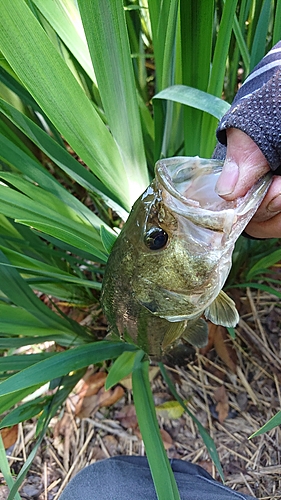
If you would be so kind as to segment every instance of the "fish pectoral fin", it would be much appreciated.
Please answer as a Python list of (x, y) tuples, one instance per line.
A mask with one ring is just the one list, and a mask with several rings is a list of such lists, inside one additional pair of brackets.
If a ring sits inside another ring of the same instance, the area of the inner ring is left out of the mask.
[(234, 302), (222, 289), (217, 297), (204, 312), (205, 318), (209, 320), (214, 324), (221, 325), (227, 327), (234, 327), (238, 324), (239, 320), (239, 315)]
[(200, 318), (195, 320), (187, 322), (186, 328), (182, 335), (182, 339), (183, 338), (192, 345), (196, 347), (203, 347), (207, 345), (208, 341), (208, 327), (207, 323), (204, 319)]
[(162, 348), (164, 352), (168, 347), (173, 345), (176, 340), (181, 337), (186, 328), (186, 324), (187, 323), (184, 321), (171, 323), (170, 322), (169, 327), (166, 332), (162, 343)]

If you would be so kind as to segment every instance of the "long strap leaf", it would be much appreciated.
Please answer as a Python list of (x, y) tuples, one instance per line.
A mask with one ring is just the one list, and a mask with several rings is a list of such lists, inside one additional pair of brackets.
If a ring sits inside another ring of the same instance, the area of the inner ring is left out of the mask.
[(17, 75), (40, 106), (62, 135), (89, 167), (112, 192), (116, 194), (124, 208), (130, 208), (130, 192), (127, 180), (127, 175), (117, 146), (111, 134), (86, 96), (76, 80), (25, 2), (21, 0), (13, 0), (13, 3), (1, 2), (0, 9), (0, 49)]
[(175, 479), (165, 451), (159, 429), (148, 375), (148, 371), (149, 361), (144, 361), (137, 364), (132, 374), (134, 404), (135, 404), (138, 421), (144, 443), (149, 464), (157, 495), (159, 500), (180, 500), (179, 494)]
[(149, 182), (145, 160), (139, 111), (128, 37), (122, 0), (78, 0), (79, 7), (94, 68), (103, 105), (110, 129), (119, 147), (131, 188), (135, 200), (146, 187)]
[(222, 469), (217, 451), (213, 440), (200, 422), (192, 413), (187, 407), (182, 398), (178, 394), (170, 378), (167, 373), (167, 372), (163, 363), (159, 363), (160, 369), (163, 377), (172, 394), (192, 419), (197, 426), (200, 434), (220, 475), (223, 481), (224, 479), (223, 471)]

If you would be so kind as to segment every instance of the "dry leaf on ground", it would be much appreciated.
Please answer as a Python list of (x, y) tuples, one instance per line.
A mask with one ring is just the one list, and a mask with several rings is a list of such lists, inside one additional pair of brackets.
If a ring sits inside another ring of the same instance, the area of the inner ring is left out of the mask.
[(100, 388), (104, 386), (107, 375), (105, 372), (98, 372), (88, 377), (86, 376), (83, 382), (83, 384), (78, 394), (80, 398), (87, 397), (96, 394), (99, 390)]
[(173, 446), (174, 445), (173, 440), (169, 433), (165, 430), (164, 429), (160, 429), (160, 433), (163, 441), (164, 447), (167, 450), (171, 449)]
[(211, 330), (214, 330), (213, 337), (214, 347), (217, 353), (220, 358), (227, 366), (233, 373), (236, 373), (237, 367), (237, 354), (230, 341), (230, 337), (225, 327), (220, 326), (216, 325), (211, 325)]
[(4, 448), (7, 449), (14, 445), (17, 439), (18, 435), (18, 424), (11, 427), (4, 428), (0, 431), (4, 445)]
[[(164, 429), (160, 429), (160, 432), (165, 450), (170, 450), (172, 447), (173, 449), (174, 444), (173, 440), (170, 434)], [(138, 427), (136, 430), (135, 428), (134, 434), (141, 440), (142, 440), (142, 436), (140, 431)]]
[(100, 407), (110, 406), (117, 402), (124, 394), (124, 389), (119, 385), (111, 389), (106, 391), (103, 386), (97, 393), (90, 396), (84, 396), (79, 402), (77, 406), (74, 414), (80, 418), (85, 418), (89, 417), (95, 413)]
[(229, 406), (228, 397), (226, 389), (224, 385), (222, 385), (216, 389), (214, 393), (214, 398), (217, 403), (216, 408), (216, 410), (218, 414), (218, 419), (220, 423), (223, 423), (226, 418), (227, 418), (229, 411)]
[(136, 414), (135, 407), (134, 405), (125, 405), (120, 411), (116, 412), (115, 417), (116, 419), (120, 421), (120, 423), (124, 428), (128, 428), (135, 429), (138, 425)]
[[(132, 379), (131, 374), (129, 374), (120, 381), (120, 383), (124, 388), (128, 390), (132, 390)], [(157, 366), (150, 366), (149, 369), (149, 381), (152, 382), (154, 378), (158, 375), (159, 371), (159, 367)]]
[[(179, 402), (175, 400), (171, 401), (167, 401), (155, 407), (157, 415), (160, 417), (165, 418), (172, 419), (176, 419), (181, 417), (185, 410)], [(187, 402), (189, 401), (185, 400), (185, 404), (189, 403)]]

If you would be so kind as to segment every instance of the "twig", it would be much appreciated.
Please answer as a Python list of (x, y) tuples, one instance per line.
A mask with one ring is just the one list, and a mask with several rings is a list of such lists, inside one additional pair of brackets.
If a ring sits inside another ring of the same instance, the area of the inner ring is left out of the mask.
[(262, 340), (259, 337), (248, 325), (241, 317), (239, 323), (239, 324), (243, 329), (246, 333), (250, 335), (251, 339), (255, 345), (274, 366), (279, 370), (280, 370), (280, 358), (273, 353), (274, 352), (270, 352), (268, 346), (263, 344)]
[(95, 427), (105, 430), (105, 431), (133, 441), (137, 441), (138, 439), (135, 435), (131, 435), (128, 433), (122, 430), (114, 429), (106, 425), (89, 418), (86, 418), (82, 420), (84, 420), (91, 424)]
[(19, 430), (21, 439), (22, 447), (23, 456), (24, 462), (26, 462), (26, 458), (25, 441), (24, 436), (22, 423), (20, 421), (19, 426)]
[(254, 493), (248, 482), (246, 478), (242, 472), (240, 473), (241, 475), (241, 477), (248, 489), (251, 495), (254, 497)]
[(256, 406), (257, 404), (257, 400), (255, 395), (247, 380), (240, 367), (241, 366), (237, 366), (237, 374), (242, 384), (245, 388), (249, 395), (252, 401)]
[(250, 304), (254, 320), (259, 329), (260, 332), (265, 346), (268, 346), (268, 340), (266, 336), (260, 320), (252, 295), (250, 288), (247, 288), (246, 291), (247, 296)]
[(54, 500), (58, 500), (59, 497), (62, 491), (66, 484), (69, 480), (73, 471), (75, 468), (76, 464), (86, 449), (88, 445), (94, 434), (94, 430), (92, 430), (88, 436), (83, 446), (80, 450), (78, 454), (68, 472), (62, 483), (60, 488), (55, 497)]
[(48, 491), (47, 489), (48, 481), (47, 464), (45, 460), (44, 462), (44, 500), (48, 500)]

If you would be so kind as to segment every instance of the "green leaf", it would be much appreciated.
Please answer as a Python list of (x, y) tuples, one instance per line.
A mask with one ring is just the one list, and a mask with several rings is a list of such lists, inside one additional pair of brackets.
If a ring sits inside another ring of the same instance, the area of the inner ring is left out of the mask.
[(139, 362), (135, 365), (132, 376), (133, 388), (133, 394), (137, 417), (148, 460), (158, 499), (180, 500), (178, 489), (163, 443), (159, 429), (152, 395), (149, 380), (148, 372), (149, 362)]
[[(59, 322), (62, 318), (54, 314), (54, 319), (58, 321), (55, 325), (48, 324), (48, 318), (44, 321), (44, 316), (37, 311), (38, 318), (30, 312), (21, 308), (10, 305), (4, 304), (0, 302), (0, 328), (1, 332), (0, 341), (0, 349), (11, 348), (16, 348), (30, 344), (38, 344), (47, 341), (55, 341), (59, 344), (67, 347), (79, 345), (84, 342), (88, 342), (92, 338), (76, 323), (73, 324), (73, 329), (69, 328), (64, 330), (63, 326)], [(45, 314), (51, 313), (51, 319), (54, 313), (48, 308)], [(72, 325), (67, 323), (65, 325), (71, 327)]]
[[(154, 52), (156, 68), (156, 87), (158, 91), (174, 83), (173, 78), (173, 66), (171, 62), (174, 56), (175, 44), (175, 36), (177, 24), (178, 8), (178, 0), (168, 0), (164, 1), (158, 0), (149, 0), (148, 3), (153, 39)], [(166, 50), (162, 50), (164, 46)]]
[[(11, 371), (19, 371), (28, 367), (43, 360), (51, 357), (55, 355), (55, 352), (41, 352), (43, 353), (24, 355), (11, 355), (3, 357), (0, 357), (0, 372)], [(10, 305), (10, 315), (13, 311)]]
[(131, 202), (135, 200), (147, 186), (149, 182), (144, 151), (140, 118), (128, 37), (122, 0), (101, 1), (97, 0), (78, 0), (78, 3), (93, 64), (103, 105), (110, 129), (118, 145), (129, 181), (130, 189), (129, 198)]
[[(11, 491), (14, 485), (14, 480), (10, 470), (8, 461), (6, 456), (6, 452), (2, 438), (1, 433), (0, 434), (0, 455), (1, 471), (8, 486)], [(18, 492), (17, 491), (13, 497), (14, 500), (21, 500), (21, 498)]]
[[(61, 214), (65, 213), (70, 215), (65, 205), (76, 211), (76, 214), (86, 221), (90, 221), (96, 229), (100, 228), (101, 220), (76, 198), (70, 193), (31, 155), (24, 152), (11, 141), (5, 137), (0, 135), (0, 158), (10, 166), (14, 167), (22, 172), (26, 178), (31, 179), (49, 194), (42, 193), (46, 200), (53, 208), (57, 208), (54, 204), (57, 198), (61, 203), (58, 207)], [(28, 186), (31, 191), (32, 185), (25, 184), (18, 174), (2, 173), (2, 177), (15, 185), (25, 193), (24, 185)], [(36, 191), (33, 187), (33, 192), (36, 193)]]
[(237, 285), (231, 285), (232, 288), (252, 288), (264, 291), (276, 296), (279, 298), (281, 298), (281, 293), (280, 291), (268, 286), (261, 283), (245, 282), (247, 283), (241, 283)]
[(65, 375), (70, 372), (78, 370), (91, 364), (118, 357), (124, 351), (134, 351), (138, 347), (122, 342), (113, 342), (101, 341), (99, 342), (91, 343), (84, 345), (56, 354), (50, 358), (35, 364), (10, 377), (6, 380), (0, 383), (0, 401), (2, 396), (27, 388), (33, 385), (35, 379), (37, 384), (42, 385), (48, 381)]
[(94, 73), (83, 27), (77, 6), (73, 0), (60, 0), (56, 1), (50, 0), (33, 0), (33, 2), (48, 21), (58, 35), (73, 54), (94, 83), (96, 81)]
[(255, 34), (252, 47), (250, 65), (250, 71), (252, 71), (262, 58), (265, 55), (267, 38), (268, 28), (270, 16), (272, 5), (272, 0), (264, 0), (262, 3), (262, 8), (259, 16)]
[(100, 230), (101, 240), (105, 250), (108, 255), (110, 254), (113, 246), (117, 238), (117, 234), (112, 231), (109, 231), (106, 227), (102, 225)]
[(274, 16), (274, 27), (272, 43), (274, 45), (280, 40), (281, 36), (281, 4), (280, 2), (276, 2), (276, 8)]
[(21, 0), (14, 0), (12, 4), (2, 3), (0, 10), (0, 49), (19, 78), (55, 126), (66, 140), (89, 167), (98, 177), (117, 197), (124, 208), (130, 208), (132, 201), (126, 172), (117, 146), (112, 136), (67, 66), (26, 4)]
[(219, 473), (222, 480), (224, 481), (224, 477), (218, 454), (213, 440), (203, 426), (187, 407), (183, 400), (178, 394), (167, 372), (163, 363), (159, 363), (160, 370), (165, 381), (172, 394), (192, 419), (197, 426), (200, 434), (216, 467)]
[[(71, 323), (67, 321), (53, 312), (37, 297), (19, 274), (15, 268), (5, 266), (10, 263), (0, 249), (0, 272), (1, 290), (14, 304), (26, 310), (41, 322), (41, 327), (49, 327), (52, 329), (57, 329), (58, 334), (60, 331), (74, 335), (78, 333), (71, 328)], [(82, 328), (77, 323), (77, 326), (82, 338), (87, 336)], [(10, 316), (12, 310), (10, 308)]]
[(5, 427), (9, 427), (17, 424), (26, 420), (28, 420), (38, 415), (44, 408), (50, 400), (52, 396), (46, 396), (42, 397), (39, 397), (25, 403), (24, 403), (8, 413), (0, 422), (0, 429)]
[[(13, 349), (24, 346), (38, 344), (42, 342), (51, 341), (55, 341), (60, 345), (68, 347), (70, 346), (81, 345), (81, 339), (77, 338), (72, 339), (69, 335), (61, 333), (56, 330), (51, 331), (50, 329), (44, 329), (38, 330), (30, 330), (30, 337), (22, 337), (18, 338), (12, 337), (13, 338), (3, 336), (7, 334), (1, 333), (0, 342), (0, 349)], [(18, 335), (20, 331), (19, 327), (17, 331), (14, 335)], [(15, 326), (13, 324), (10, 329), (14, 330)], [(47, 332), (50, 333), (47, 335), (42, 335)]]
[(248, 271), (246, 275), (246, 279), (249, 280), (253, 279), (253, 277), (259, 274), (263, 273), (269, 268), (281, 260), (281, 250), (279, 249), (275, 251), (258, 260)]
[[(222, 93), (225, 75), (225, 69), (229, 48), (233, 26), (235, 13), (238, 0), (225, 0), (223, 10), (216, 41), (212, 64), (212, 68), (209, 82), (207, 92), (215, 96), (220, 97)], [(204, 139), (201, 143), (199, 155), (203, 157), (210, 157), (213, 151), (216, 141), (215, 132), (218, 122), (208, 115), (204, 115), (202, 121), (202, 136)]]
[(40, 388), (40, 384), (36, 385), (34, 385), (27, 388), (23, 390), (17, 390), (14, 392), (0, 397), (1, 407), (1, 413), (5, 412), (11, 408), (20, 401), (24, 400), (23, 399), (31, 394), (33, 394), (36, 390)]
[[(96, 193), (103, 198), (106, 203), (125, 219), (127, 212), (122, 209), (117, 203), (117, 199), (114, 194), (109, 191), (92, 173), (86, 169), (71, 155), (51, 137), (26, 116), (1, 98), (0, 101), (0, 109), (3, 114), (37, 146), (60, 168), (79, 184), (89, 191)], [(17, 168), (20, 168), (20, 164), (17, 162)]]
[[(0, 185), (0, 213), (1, 213), (25, 225), (30, 226), (59, 239), (77, 248), (87, 252), (95, 256), (102, 261), (106, 263), (106, 258), (100, 238), (100, 236), (94, 227), (88, 222), (82, 221), (76, 213), (69, 208), (69, 213), (64, 215), (53, 208), (49, 206), (52, 199), (50, 194), (49, 201), (46, 201), (47, 194), (40, 188), (33, 185), (25, 181), (25, 187), (30, 195), (34, 197), (34, 200), (4, 185)], [(24, 189), (23, 185), (24, 181), (19, 179), (15, 180), (11, 175), (9, 178), (15, 184), (20, 185)], [(55, 204), (57, 207), (63, 204), (57, 200)], [(42, 203), (38, 204), (38, 199), (42, 200)], [(7, 173), (5, 177), (7, 180)]]
[(227, 102), (206, 92), (190, 87), (182, 85), (175, 85), (165, 89), (154, 96), (153, 100), (155, 104), (155, 99), (165, 99), (184, 104), (192, 107), (206, 112), (219, 119), (227, 112), (230, 106)]
[(281, 411), (280, 411), (275, 415), (265, 424), (258, 430), (249, 437), (249, 439), (251, 439), (255, 437), (270, 431), (271, 430), (276, 427), (281, 425)]
[(231, 327), (227, 327), (227, 330), (231, 338), (235, 340), (236, 336), (235, 329)]
[(139, 350), (135, 352), (123, 352), (117, 359), (113, 364), (110, 369), (108, 375), (106, 379), (105, 388), (107, 390), (121, 381), (125, 377), (129, 375), (133, 370), (135, 364), (137, 360), (143, 358), (143, 351)]
[[(214, 0), (202, 0), (195, 2), (191, 0), (180, 1), (181, 31), (181, 50), (182, 72), (182, 83), (202, 91), (207, 91), (212, 63), (212, 52), (213, 24), (215, 3)], [(190, 156), (199, 155), (200, 143), (205, 140), (201, 133), (202, 113), (199, 111), (200, 107), (196, 106), (191, 108), (184, 108), (183, 112), (184, 140), (184, 154)], [(190, 125), (192, 122), (192, 133), (190, 133)]]
[(61, 282), (73, 283), (79, 286), (89, 287), (100, 290), (101, 288), (101, 283), (77, 277), (70, 274), (60, 269), (50, 265), (38, 260), (26, 256), (19, 252), (16, 252), (0, 245), (0, 248), (12, 264), (1, 264), (10, 267), (16, 267), (18, 271), (24, 271), (26, 275), (28, 273), (35, 276), (37, 275), (41, 277), (37, 279), (39, 280), (45, 278), (49, 278), (49, 281), (55, 281), (61, 284)]

